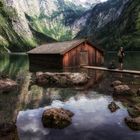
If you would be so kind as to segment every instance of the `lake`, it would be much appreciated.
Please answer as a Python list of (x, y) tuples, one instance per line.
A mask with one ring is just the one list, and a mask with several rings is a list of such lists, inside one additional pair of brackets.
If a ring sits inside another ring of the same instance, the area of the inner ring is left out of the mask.
[[(73, 70), (75, 71), (86, 72), (90, 77), (90, 84), (83, 89), (85, 90), (80, 90), (73, 88), (53, 88), (45, 87), (43, 88), (35, 85), (29, 88), (30, 82), (30, 77), (28, 57), (27, 55), (16, 55), (6, 55), (0, 56), (0, 72), (3, 73), (8, 74), (10, 78), (17, 81), (20, 85), (18, 90), (7, 94), (0, 94), (0, 123), (10, 122), (16, 120), (17, 131), (15, 139), (24, 140), (90, 140), (140, 140), (140, 132), (131, 130), (124, 122), (124, 118), (128, 116), (127, 108), (124, 103), (120, 99), (115, 99), (112, 95), (112, 90), (110, 84), (115, 80), (120, 80), (131, 87), (135, 92), (140, 86), (140, 76), (136, 75), (104, 72), (97, 70), (85, 70), (87, 69)], [(44, 110), (52, 107), (63, 108), (71, 110), (75, 114), (72, 119), (72, 124), (66, 128), (61, 130), (57, 129), (52, 129), (44, 128), (41, 122), (41, 117)], [(124, 68), (129, 69), (140, 70), (140, 52), (135, 52), (131, 53), (127, 53), (125, 57), (125, 61)], [(117, 66), (117, 60), (116, 53), (108, 53), (105, 57), (105, 66), (109, 66), (108, 65), (110, 61), (115, 60)], [(117, 105), (121, 108), (114, 113), (112, 113), (108, 110), (108, 105), (111, 101), (115, 101)], [(4, 138), (0, 136), (0, 139), (10, 139), (5, 137)]]

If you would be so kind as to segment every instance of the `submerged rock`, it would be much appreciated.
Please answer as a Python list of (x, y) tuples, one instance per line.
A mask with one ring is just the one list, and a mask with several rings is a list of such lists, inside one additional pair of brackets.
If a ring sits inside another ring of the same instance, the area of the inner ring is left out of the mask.
[(119, 85), (114, 87), (114, 91), (116, 95), (128, 95), (132, 94), (132, 92), (129, 86), (127, 85)]
[(140, 130), (140, 117), (133, 118), (129, 117), (126, 117), (125, 120), (126, 123), (129, 127), (130, 128), (134, 130)]
[(10, 133), (14, 133), (16, 130), (16, 125), (13, 123), (4, 123), (0, 124), (0, 136), (6, 136), (10, 134)]
[(72, 86), (83, 85), (87, 83), (89, 79), (87, 74), (83, 73), (46, 73), (38, 72), (37, 74), (36, 72), (35, 81), (34, 79), (35, 84), (36, 84), (40, 86), (54, 86), (65, 87)]
[(118, 80), (117, 80), (111, 83), (112, 88), (113, 87), (117, 86), (122, 85), (122, 82)]
[(108, 109), (112, 112), (116, 112), (116, 109), (117, 111), (120, 107), (114, 102), (112, 102), (108, 105)]
[(128, 112), (130, 116), (135, 117), (139, 117), (140, 115), (140, 107), (136, 106), (131, 106), (133, 107), (128, 107)]
[(10, 79), (6, 78), (7, 79), (0, 79), (0, 92), (9, 92), (15, 90), (17, 87), (17, 83), (14, 81)]
[(70, 125), (72, 120), (71, 117), (74, 115), (71, 111), (60, 108), (61, 109), (55, 108), (51, 108), (53, 109), (48, 109), (44, 111), (42, 118), (42, 122), (44, 127), (52, 128), (61, 129), (62, 129)]
[(140, 96), (140, 87), (137, 91), (137, 96)]
[(71, 73), (70, 72), (69, 77), (74, 85), (83, 84), (87, 83), (88, 81), (88, 75), (85, 73)]
[(9, 77), (7, 74), (0, 74), (0, 79), (5, 79)]

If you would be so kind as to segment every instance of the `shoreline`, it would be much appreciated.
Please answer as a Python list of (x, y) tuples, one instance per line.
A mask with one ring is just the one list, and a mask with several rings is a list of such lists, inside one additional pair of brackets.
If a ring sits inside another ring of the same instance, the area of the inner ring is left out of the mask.
[[(4, 53), (4, 54), (15, 55), (27, 55), (27, 52), (12, 52), (8, 53)], [(125, 51), (125, 53), (140, 53), (140, 51)], [(118, 51), (104, 51), (104, 53), (116, 53)], [(1, 55), (3, 55), (2, 53)]]
[(27, 55), (27, 52), (12, 52), (8, 53), (4, 53), (6, 54), (13, 55)]
[[(140, 53), (140, 51), (125, 51), (125, 53)], [(116, 53), (118, 51), (106, 51), (106, 53)]]

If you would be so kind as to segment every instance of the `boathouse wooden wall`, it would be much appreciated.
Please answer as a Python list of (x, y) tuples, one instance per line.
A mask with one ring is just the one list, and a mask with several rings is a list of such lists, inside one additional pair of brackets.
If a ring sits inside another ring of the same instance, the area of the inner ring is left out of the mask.
[(63, 68), (63, 64), (62, 62), (63, 56), (58, 54), (29, 54), (29, 61), (30, 59), (29, 63), (31, 64), (29, 64), (31, 71), (35, 71), (32, 69), (46, 69), (57, 68), (61, 69), (59, 68)]
[(85, 43), (85, 42), (81, 44), (69, 51), (65, 54), (64, 53), (63, 60), (63, 67), (74, 67), (82, 65), (80, 63), (80, 53), (83, 52), (87, 52), (88, 54), (88, 65), (92, 66), (95, 65), (99, 65), (103, 64), (104, 60), (104, 56), (102, 51), (98, 50), (97, 48), (92, 46), (91, 44), (87, 43)]
[[(41, 68), (39, 69), (56, 69), (80, 67), (82, 65), (80, 60), (81, 54), (82, 52), (86, 52), (87, 56), (87, 64), (84, 65), (95, 66), (103, 64), (104, 60), (104, 56), (103, 52), (99, 49), (95, 47), (91, 44), (88, 42), (84, 42), (79, 45), (75, 46), (73, 49), (69, 50), (63, 54), (30, 54), (29, 52), (28, 57), (29, 55), (30, 70), (33, 71), (35, 67), (35, 69)], [(84, 62), (84, 57), (83, 60)]]

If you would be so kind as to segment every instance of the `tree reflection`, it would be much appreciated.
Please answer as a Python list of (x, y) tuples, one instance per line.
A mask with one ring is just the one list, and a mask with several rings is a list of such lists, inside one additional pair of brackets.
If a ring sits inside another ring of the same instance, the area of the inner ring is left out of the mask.
[(0, 72), (8, 75), (12, 78), (15, 78), (17, 74), (20, 70), (24, 71), (28, 70), (28, 56), (26, 55), (0, 55)]

